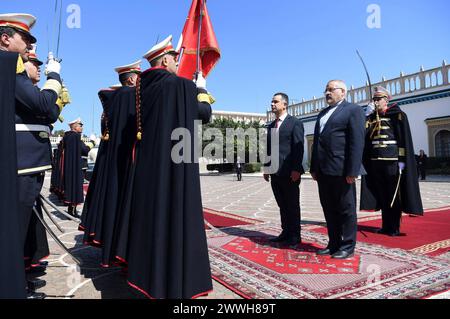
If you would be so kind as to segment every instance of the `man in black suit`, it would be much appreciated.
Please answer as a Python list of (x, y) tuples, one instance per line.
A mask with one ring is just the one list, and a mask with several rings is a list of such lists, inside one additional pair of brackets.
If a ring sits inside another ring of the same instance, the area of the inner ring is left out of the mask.
[(329, 242), (326, 248), (318, 251), (318, 255), (330, 255), (334, 258), (341, 259), (350, 258), (354, 252), (356, 241), (357, 222), (356, 213), (356, 191), (355, 182), (361, 170), (364, 145), (365, 129), (365, 115), (362, 107), (346, 101), (347, 88), (344, 82), (339, 80), (333, 80), (328, 83), (325, 92), (328, 107), (321, 111), (316, 122), (310, 172), (314, 180), (318, 182), (320, 199), (324, 212), (328, 230)]
[[(300, 243), (300, 219), (299, 188), (301, 177), (304, 172), (302, 164), (304, 152), (304, 130), (303, 123), (297, 118), (288, 115), (287, 110), (289, 99), (287, 95), (283, 93), (278, 93), (274, 95), (271, 103), (272, 111), (276, 116), (276, 120), (271, 123), (268, 128), (267, 153), (271, 157), (271, 161), (265, 164), (266, 168), (264, 178), (268, 182), (271, 180), (272, 189), (278, 205), (280, 209), (282, 232), (278, 237), (271, 239), (272, 242), (278, 242), (287, 245), (295, 245)], [(278, 154), (276, 154), (276, 149), (272, 149), (272, 142), (277, 144)], [(269, 173), (269, 167), (273, 168)]]

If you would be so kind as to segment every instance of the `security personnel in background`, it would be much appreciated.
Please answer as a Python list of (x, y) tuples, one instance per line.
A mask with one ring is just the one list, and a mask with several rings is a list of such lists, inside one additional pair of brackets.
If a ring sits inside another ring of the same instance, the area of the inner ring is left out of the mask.
[(417, 171), (413, 145), (408, 118), (396, 103), (390, 103), (391, 95), (385, 88), (379, 86), (375, 88), (373, 99), (375, 107), (373, 113), (368, 115), (366, 125), (366, 140), (364, 156), (364, 166), (368, 174), (362, 178), (361, 195), (361, 210), (370, 211), (382, 210), (382, 226), (378, 233), (393, 236), (400, 236), (400, 224), (402, 212), (414, 215), (423, 215), (423, 210), (417, 178)]
[[(35, 86), (28, 76), (23, 65), (28, 60), (30, 47), (37, 40), (30, 34), (30, 30), (36, 21), (35, 17), (25, 14), (2, 14), (0, 18), (0, 46), (2, 50), (19, 53), (23, 61), (18, 62), (16, 81), (15, 104), (16, 139), (17, 148), (18, 182), (19, 195), (18, 212), (20, 220), (20, 233), (22, 244), (24, 245), (34, 205), (37, 201), (43, 184), (45, 171), (51, 168), (51, 147), (49, 139), (50, 131), (50, 125), (56, 121), (61, 111), (56, 102), (62, 88), (60, 74), (61, 64), (54, 59), (50, 52), (45, 70), (47, 80), (41, 91)], [(38, 294), (30, 292), (29, 298), (44, 298), (45, 294)]]
[(63, 200), (68, 206), (68, 213), (76, 217), (78, 217), (76, 206), (84, 202), (83, 187), (84, 178), (82, 169), (84, 160), (83, 157), (87, 157), (89, 152), (95, 145), (95, 136), (91, 136), (91, 142), (84, 144), (81, 139), (81, 135), (83, 131), (83, 124), (80, 118), (79, 118), (69, 123), (70, 131), (66, 132), (61, 143), (62, 143), (62, 150), (63, 154), (61, 158), (63, 162), (61, 163), (63, 180), (62, 182), (63, 188)]

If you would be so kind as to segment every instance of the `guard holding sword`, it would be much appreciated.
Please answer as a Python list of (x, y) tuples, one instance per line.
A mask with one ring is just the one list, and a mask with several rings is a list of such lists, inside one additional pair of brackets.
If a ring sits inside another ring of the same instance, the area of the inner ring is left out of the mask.
[(367, 112), (366, 130), (366, 141), (363, 162), (368, 175), (362, 176), (361, 195), (361, 211), (382, 211), (382, 226), (377, 233), (393, 236), (400, 236), (400, 225), (402, 212), (414, 215), (423, 215), (423, 210), (418, 181), (414, 149), (408, 119), (406, 115), (396, 103), (390, 103), (391, 97), (389, 91), (379, 85), (375, 90), (372, 107), (366, 110), (373, 110)]
[[(59, 74), (61, 67), (59, 62), (54, 59), (50, 52), (45, 70), (47, 78), (42, 90), (35, 86), (27, 74), (23, 63), (28, 61), (32, 43), (37, 42), (30, 32), (37, 19), (33, 16), (26, 14), (1, 14), (0, 19), (0, 31), (2, 51), (17, 52), (20, 56), (18, 61), (15, 82), (15, 121), (18, 176), (18, 213), (20, 228), (19, 232), (22, 248), (24, 245), (34, 208), (39, 210), (38, 198), (43, 184), (45, 171), (51, 169), (50, 125), (57, 120), (62, 108), (56, 105), (57, 100), (62, 90), (61, 79)], [(42, 298), (43, 296), (30, 291), (29, 297), (36, 298)]]

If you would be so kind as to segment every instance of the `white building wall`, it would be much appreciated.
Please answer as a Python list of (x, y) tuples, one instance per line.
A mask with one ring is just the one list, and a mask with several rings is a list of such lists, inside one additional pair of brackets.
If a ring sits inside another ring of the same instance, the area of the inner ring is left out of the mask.
[(314, 130), (316, 122), (314, 119), (314, 121), (304, 122), (305, 137), (304, 146), (304, 156), (303, 165), (306, 170), (307, 167), (309, 171), (309, 163), (308, 163), (310, 155), (309, 156), (308, 141), (306, 137), (306, 136), (315, 134), (314, 133)]
[(417, 155), (422, 148), (429, 155), (428, 134), (428, 129), (425, 120), (431, 118), (450, 116), (450, 97), (410, 104), (401, 106), (401, 109), (407, 114), (411, 129), (411, 130), (415, 152)]

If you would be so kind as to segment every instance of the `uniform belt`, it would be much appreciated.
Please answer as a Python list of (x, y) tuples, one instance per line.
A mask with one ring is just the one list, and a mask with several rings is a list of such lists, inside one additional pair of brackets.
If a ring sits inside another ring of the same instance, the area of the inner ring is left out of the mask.
[(392, 140), (390, 141), (372, 141), (372, 145), (396, 145), (397, 143), (397, 141)]
[(392, 158), (385, 158), (380, 157), (376, 158), (371, 158), (372, 161), (397, 161), (399, 160), (398, 157)]
[(15, 128), (16, 132), (26, 131), (33, 132), (45, 132), (49, 134), (50, 136), (51, 131), (49, 127), (45, 125), (31, 124), (15, 124)]

